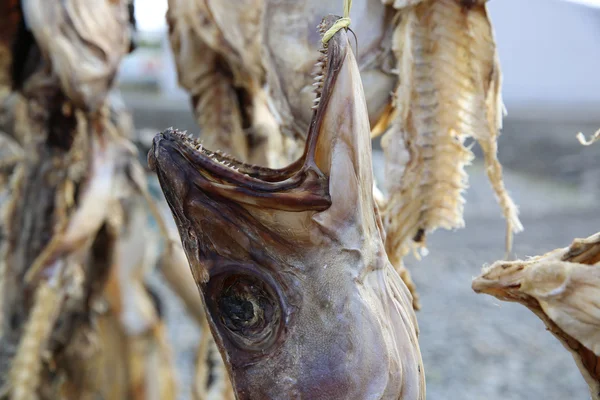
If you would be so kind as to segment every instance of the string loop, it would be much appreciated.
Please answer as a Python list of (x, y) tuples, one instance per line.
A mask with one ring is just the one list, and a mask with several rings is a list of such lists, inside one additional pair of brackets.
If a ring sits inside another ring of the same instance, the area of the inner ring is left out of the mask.
[(336, 21), (325, 33), (323, 36), (322, 41), (323, 44), (326, 44), (339, 30), (348, 28), (351, 22), (349, 15), (350, 15), (350, 11), (352, 4), (352, 0), (344, 0), (344, 16)]

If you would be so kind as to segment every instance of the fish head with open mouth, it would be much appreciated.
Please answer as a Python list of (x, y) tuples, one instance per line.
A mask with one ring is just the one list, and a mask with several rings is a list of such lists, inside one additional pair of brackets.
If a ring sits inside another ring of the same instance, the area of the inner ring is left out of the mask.
[[(285, 398), (338, 399), (421, 399), (425, 396), (423, 368), (417, 338), (418, 330), (409, 292), (389, 262), (383, 246), (383, 234), (372, 192), (373, 178), (369, 120), (359, 71), (346, 31), (341, 29), (323, 47), (315, 79), (316, 99), (303, 156), (286, 168), (272, 169), (245, 164), (225, 155), (207, 149), (184, 134), (171, 129), (156, 135), (148, 157), (150, 166), (155, 170), (177, 225), (187, 257), (207, 310), (212, 333), (224, 359), (239, 399)], [(323, 34), (339, 17), (327, 16), (319, 27)]]

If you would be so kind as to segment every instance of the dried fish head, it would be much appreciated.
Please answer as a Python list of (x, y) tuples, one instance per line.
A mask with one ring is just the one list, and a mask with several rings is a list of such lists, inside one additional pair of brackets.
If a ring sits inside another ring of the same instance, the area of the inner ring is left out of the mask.
[[(386, 258), (372, 191), (373, 181), (369, 121), (358, 67), (346, 31), (338, 31), (324, 48), (318, 76), (317, 96), (303, 156), (284, 169), (270, 169), (244, 164), (230, 157), (210, 151), (181, 133), (169, 130), (155, 136), (148, 162), (156, 172), (178, 227), (191, 268), (204, 299), (212, 332), (224, 358), (238, 398), (307, 398), (348, 399), (383, 398), (424, 399), (424, 373), (417, 339), (418, 331), (410, 293)], [(322, 34), (337, 18), (330, 15), (320, 26)]]

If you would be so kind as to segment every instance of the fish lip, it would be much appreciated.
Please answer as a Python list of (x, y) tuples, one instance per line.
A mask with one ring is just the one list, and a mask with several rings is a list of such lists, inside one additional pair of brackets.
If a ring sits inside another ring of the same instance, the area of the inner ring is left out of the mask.
[(473, 279), (472, 284), (472, 289), (477, 293), (488, 293), (486, 294), (501, 292), (510, 293), (515, 293), (519, 291), (522, 285), (523, 271), (525, 267), (524, 263), (520, 261), (510, 262), (502, 261), (498, 261), (488, 267), (485, 267), (481, 275)]
[[(246, 204), (261, 207), (267, 209), (275, 209), (294, 212), (311, 210), (322, 211), (330, 207), (331, 201), (328, 191), (327, 179), (320, 175), (312, 168), (303, 166), (289, 177), (279, 182), (272, 182), (248, 179), (246, 175), (240, 174), (236, 177), (234, 182), (212, 176), (203, 168), (198, 168), (198, 163), (210, 162), (215, 163), (181, 142), (182, 134), (171, 130), (157, 134), (153, 140), (153, 144), (148, 155), (148, 163), (151, 169), (156, 172), (168, 202), (170, 197), (177, 192), (181, 192), (174, 197), (187, 197), (194, 186), (202, 192), (241, 204)], [(187, 200), (181, 198), (171, 200), (176, 203)]]
[(484, 277), (477, 277), (472, 282), (472, 290), (478, 293), (502, 292), (512, 290), (517, 290), (521, 288), (521, 284), (517, 282), (513, 283), (503, 283), (493, 279), (488, 279)]
[[(203, 189), (211, 191), (211, 184), (228, 187), (231, 191), (242, 190), (253, 195), (260, 195), (298, 189), (302, 186), (310, 175), (326, 182), (327, 177), (320, 171), (314, 160), (319, 134), (335, 82), (346, 54), (345, 42), (336, 33), (325, 47), (326, 51), (327, 64), (322, 71), (324, 81), (318, 106), (313, 112), (303, 155), (299, 159), (287, 166), (280, 169), (273, 169), (244, 163), (232, 157), (226, 156), (202, 147), (200, 143), (189, 138), (183, 133), (171, 128), (157, 134), (154, 138), (152, 148), (148, 155), (148, 163), (151, 169), (158, 173), (162, 169), (160, 152), (164, 150), (172, 157), (176, 154), (187, 161), (185, 165), (189, 166), (190, 175), (200, 178), (204, 181)], [(323, 33), (338, 20), (339, 16), (330, 15), (325, 17), (319, 27)], [(232, 164), (233, 168), (225, 164)]]
[(509, 267), (511, 265), (501, 262), (500, 262), (493, 265), (484, 273), (480, 276), (473, 279), (471, 287), (474, 292), (480, 294), (486, 294), (497, 298), (504, 301), (513, 302), (519, 302), (525, 300), (528, 296), (521, 292), (522, 283), (520, 279), (509, 279), (491, 276), (498, 267), (503, 270)]
[(295, 174), (298, 162), (293, 163), (283, 169), (273, 169), (245, 164), (235, 160), (244, 168), (252, 169), (258, 175), (264, 177), (264, 180), (242, 172), (237, 172), (223, 165), (212, 157), (211, 155), (224, 160), (229, 160), (228, 156), (221, 156), (207, 149), (197, 150), (193, 148), (194, 142), (183, 133), (171, 128), (157, 134), (153, 140), (153, 144), (148, 156), (148, 163), (152, 170), (157, 172), (162, 169), (160, 153), (164, 151), (171, 157), (176, 156), (184, 160), (190, 172), (203, 176), (205, 180), (215, 183), (228, 184), (239, 187), (247, 187), (254, 190), (265, 191), (272, 191), (290, 189), (298, 184)]

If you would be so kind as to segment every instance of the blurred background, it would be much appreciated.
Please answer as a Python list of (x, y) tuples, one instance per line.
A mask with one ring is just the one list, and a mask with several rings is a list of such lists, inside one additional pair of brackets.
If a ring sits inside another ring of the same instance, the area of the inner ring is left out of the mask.
[[(574, 237), (585, 237), (600, 230), (597, 206), (600, 193), (600, 144), (589, 147), (581, 146), (574, 136), (581, 131), (587, 136), (600, 128), (600, 0), (491, 0), (488, 5), (496, 36), (504, 78), (503, 93), (507, 113), (499, 143), (499, 158), (504, 167), (506, 186), (520, 208), (525, 231), (515, 237), (515, 255), (522, 258), (569, 245)], [(469, 169), (470, 188), (466, 193), (466, 228), (455, 232), (439, 231), (430, 236), (428, 246), (431, 253), (420, 262), (409, 257), (408, 263), (422, 298), (422, 309), (418, 314), (421, 333), (421, 345), (427, 376), (428, 399), (589, 399), (587, 387), (568, 352), (546, 331), (540, 320), (522, 306), (500, 302), (471, 291), (470, 284), (484, 263), (490, 263), (504, 256), (504, 222), (480, 162), (482, 153), (474, 147), (478, 160)], [(168, 0), (136, 0), (138, 48), (122, 62), (118, 80), (125, 102), (132, 112), (139, 134), (148, 138), (169, 126), (198, 132), (186, 93), (179, 88), (167, 37), (165, 18)], [(182, 384), (182, 399), (188, 398), (194, 355), (199, 333), (174, 296), (169, 296), (166, 311)], [(384, 179), (381, 157), (376, 143), (375, 170), (378, 180)], [(168, 292), (157, 274), (155, 284), (161, 291)]]
[[(593, 155), (599, 153), (578, 147), (573, 135), (580, 131), (590, 135), (600, 127), (600, 80), (596, 77), (600, 59), (600, 0), (491, 0), (488, 5), (496, 36), (504, 76), (503, 95), (508, 113), (500, 142), (500, 156), (505, 167), (520, 169), (536, 175), (551, 175), (564, 181), (584, 180), (592, 190), (598, 186), (598, 179), (590, 170), (594, 169)], [(159, 130), (172, 125), (195, 132), (199, 130), (193, 118), (186, 93), (178, 86), (175, 68), (169, 46), (165, 18), (168, 0), (137, 0), (135, 9), (138, 26), (138, 49), (124, 60), (121, 66), (118, 80), (127, 104), (134, 113), (136, 128)], [(572, 163), (572, 157), (584, 157)]]

